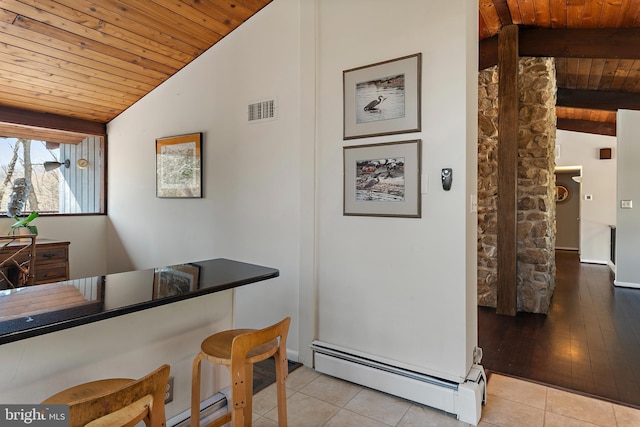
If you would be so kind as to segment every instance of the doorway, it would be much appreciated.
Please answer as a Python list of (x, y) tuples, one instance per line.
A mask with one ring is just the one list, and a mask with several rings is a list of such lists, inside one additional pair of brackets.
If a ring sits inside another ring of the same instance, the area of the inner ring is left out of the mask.
[(573, 168), (571, 169), (556, 169), (556, 184), (557, 188), (556, 209), (556, 249), (580, 252), (580, 233), (581, 175), (581, 168)]

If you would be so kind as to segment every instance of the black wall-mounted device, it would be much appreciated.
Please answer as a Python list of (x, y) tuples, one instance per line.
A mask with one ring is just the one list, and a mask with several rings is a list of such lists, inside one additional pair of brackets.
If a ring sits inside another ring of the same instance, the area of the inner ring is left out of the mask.
[(443, 190), (448, 191), (451, 189), (452, 181), (452, 168), (443, 168), (441, 172), (441, 177)]

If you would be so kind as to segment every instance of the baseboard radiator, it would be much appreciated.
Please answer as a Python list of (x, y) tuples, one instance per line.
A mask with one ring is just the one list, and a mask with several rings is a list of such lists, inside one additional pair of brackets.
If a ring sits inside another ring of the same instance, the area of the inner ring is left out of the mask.
[[(230, 396), (231, 390), (229, 386), (202, 402), (200, 408), (200, 425), (205, 425), (228, 412), (227, 406), (227, 402), (230, 401)], [(190, 409), (187, 410), (167, 420), (167, 427), (190, 427)]]
[(352, 353), (342, 348), (318, 341), (314, 341), (311, 346), (314, 353), (314, 369), (320, 372), (415, 402), (455, 415), (459, 420), (476, 426), (480, 420), (482, 406), (486, 401), (486, 376), (483, 368), (479, 363), (482, 356), (476, 357), (476, 364), (473, 365), (464, 382), (459, 383), (427, 375), (377, 361)]

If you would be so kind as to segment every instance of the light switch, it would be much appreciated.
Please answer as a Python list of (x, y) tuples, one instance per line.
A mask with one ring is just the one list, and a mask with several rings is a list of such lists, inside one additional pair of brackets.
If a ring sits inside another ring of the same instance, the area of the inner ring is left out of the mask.
[(631, 209), (632, 207), (632, 200), (621, 200), (620, 203), (620, 207), (623, 209)]
[(429, 184), (428, 175), (427, 173), (423, 173), (422, 175), (421, 190), (421, 194), (428, 194), (429, 188), (428, 189)]
[(593, 195), (589, 194), (588, 194), (584, 196), (584, 199), (588, 201), (594, 200), (593, 199)]

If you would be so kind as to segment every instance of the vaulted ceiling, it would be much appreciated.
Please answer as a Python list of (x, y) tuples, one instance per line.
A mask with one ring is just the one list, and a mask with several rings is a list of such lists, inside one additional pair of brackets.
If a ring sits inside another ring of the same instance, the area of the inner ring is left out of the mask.
[[(0, 0), (0, 135), (8, 135), (17, 124), (23, 132), (39, 133), (39, 127), (49, 127), (72, 132), (100, 133), (107, 123), (250, 18), (273, 0)], [(504, 25), (520, 25), (520, 56), (553, 56), (557, 59), (558, 95), (558, 122), (560, 128), (603, 134), (615, 134), (615, 111), (619, 108), (640, 108), (640, 0), (479, 0), (480, 70), (497, 63), (497, 36)], [(68, 142), (64, 133), (58, 137), (58, 142)]]
[[(0, 121), (35, 121), (40, 125), (71, 129), (84, 126), (88, 133), (94, 132), (92, 123), (104, 125), (215, 44), (265, 6), (270, 0), (0, 0)], [(0, 126), (0, 136), (12, 130)], [(70, 118), (60, 122), (57, 118)]]
[(519, 52), (521, 56), (540, 56), (555, 57), (558, 91), (557, 111), (558, 128), (600, 134), (615, 135), (616, 109), (640, 109), (640, 0), (479, 0), (480, 60), (480, 70), (497, 62), (497, 35), (505, 25), (515, 24), (520, 27), (520, 37)]

